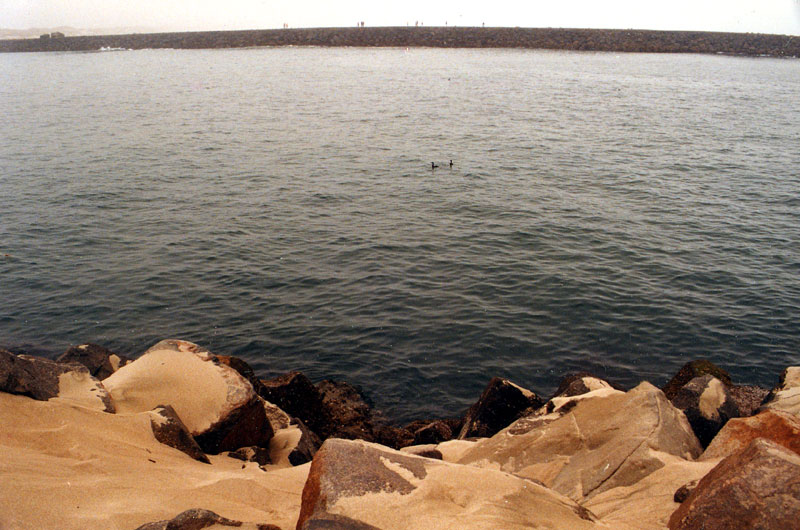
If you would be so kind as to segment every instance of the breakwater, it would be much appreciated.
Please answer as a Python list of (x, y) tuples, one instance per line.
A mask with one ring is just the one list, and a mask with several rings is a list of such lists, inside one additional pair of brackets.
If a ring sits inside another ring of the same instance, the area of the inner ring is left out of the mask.
[(273, 46), (419, 47), (472, 48), (513, 48), (624, 52), (670, 53), (698, 53), (782, 57), (800, 57), (800, 37), (781, 35), (680, 31), (621, 30), (533, 28), (421, 27), (377, 27), (373, 28), (318, 28), (166, 33), (26, 39), (0, 41), (0, 52), (91, 51), (107, 48), (141, 49), (156, 48), (195, 49)]

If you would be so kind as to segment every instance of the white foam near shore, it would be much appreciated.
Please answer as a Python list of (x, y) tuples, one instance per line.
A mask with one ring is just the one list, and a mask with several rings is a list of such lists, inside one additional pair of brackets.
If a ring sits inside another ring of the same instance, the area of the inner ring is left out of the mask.
[(152, 433), (149, 413), (125, 413), (111, 414), (63, 400), (38, 401), (25, 397), (0, 392), (0, 512), (0, 528), (7, 530), (75, 529), (100, 528), (111, 530), (131, 530), (145, 523), (168, 519), (187, 509), (202, 507), (234, 520), (274, 524), (286, 529), (294, 527), (300, 507), (301, 493), (308, 471), (308, 465), (291, 468), (263, 470), (255, 463), (245, 463), (223, 455), (209, 456), (213, 465), (197, 462), (181, 452), (157, 442)]

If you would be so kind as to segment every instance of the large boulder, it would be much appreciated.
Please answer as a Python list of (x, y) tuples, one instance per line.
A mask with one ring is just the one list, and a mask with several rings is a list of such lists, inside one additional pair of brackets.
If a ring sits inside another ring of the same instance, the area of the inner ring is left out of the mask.
[(363, 441), (328, 439), (314, 458), (304, 490), (297, 530), (323, 529), (380, 529), (384, 530), (473, 529), (500, 528), (506, 529), (553, 528), (587, 529), (598, 527), (595, 517), (587, 510), (561, 495), (533, 482), (498, 471), (450, 464), (437, 460), (413, 456)]
[(800, 367), (789, 367), (784, 370), (777, 386), (768, 395), (761, 410), (782, 410), (796, 415), (800, 415)]
[(739, 410), (733, 401), (727, 387), (718, 379), (710, 374), (706, 374), (692, 379), (677, 391), (671, 401), (674, 406), (683, 411), (702, 446), (706, 447), (729, 419), (741, 416)]
[(742, 451), (724, 459), (701, 480), (689, 496), (671, 516), (669, 522), (669, 530), (755, 528), (766, 530), (782, 530), (796, 527), (800, 516), (800, 455), (768, 440), (756, 439)]
[(674, 499), (674, 493), (689, 481), (696, 481), (703, 477), (715, 466), (717, 462), (692, 462), (674, 456), (672, 459), (666, 458), (666, 465), (632, 485), (613, 488), (593, 497), (583, 504), (613, 530), (627, 530), (662, 529), (666, 528), (669, 518), (679, 505)]
[(554, 420), (533, 416), (522, 418), (490, 439), (479, 441), (457, 460), (461, 463), (493, 468), (540, 481), (547, 486), (576, 500), (580, 501), (616, 487), (632, 485), (661, 467), (674, 456), (686, 459), (695, 459), (702, 450), (683, 413), (672, 406), (661, 391), (645, 382), (626, 393), (579, 401), (568, 413)]
[(699, 459), (704, 461), (721, 459), (741, 451), (757, 438), (768, 439), (793, 451), (800, 454), (800, 418), (790, 413), (780, 410), (767, 410), (752, 417), (731, 419), (712, 441)]
[(248, 446), (267, 447), (273, 431), (267, 418), (263, 402), (256, 394), (251, 384), (235, 370), (218, 362), (215, 356), (207, 350), (189, 342), (178, 340), (165, 340), (148, 349), (139, 359), (122, 367), (104, 381), (120, 412), (127, 413), (145, 412), (161, 405), (170, 405), (205, 452), (212, 454)]
[(86, 367), (93, 376), (100, 380), (107, 378), (122, 366), (132, 361), (128, 357), (113, 352), (103, 347), (96, 344), (89, 343), (70, 347), (67, 351), (55, 360), (60, 363), (78, 363)]
[(146, 524), (139, 527), (135, 530), (201, 530), (207, 528), (213, 528), (234, 527), (243, 530), (281, 530), (277, 526), (269, 524), (260, 524), (246, 523), (225, 518), (209, 510), (199, 509), (190, 509), (179, 514), (171, 520), (165, 520)]
[(524, 411), (538, 408), (543, 404), (542, 400), (531, 391), (523, 388), (505, 379), (494, 377), (489, 383), (477, 402), (471, 406), (465, 415), (462, 428), (458, 435), (458, 439), (464, 439), (474, 437), (489, 437), (511, 424)]
[(27, 396), (42, 401), (57, 398), (82, 406), (110, 412), (115, 412), (115, 405), (104, 385), (90, 374), (88, 369), (82, 365), (74, 363), (65, 364), (39, 357), (19, 355), (0, 349), (0, 391)]

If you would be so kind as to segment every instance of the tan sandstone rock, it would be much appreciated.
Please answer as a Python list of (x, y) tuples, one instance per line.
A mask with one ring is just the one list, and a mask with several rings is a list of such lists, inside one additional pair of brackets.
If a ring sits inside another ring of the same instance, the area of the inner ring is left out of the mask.
[(122, 367), (103, 382), (117, 405), (117, 411), (121, 413), (145, 412), (161, 405), (171, 406), (205, 452), (212, 453), (248, 446), (267, 446), (272, 435), (272, 429), (267, 418), (263, 402), (256, 394), (251, 384), (234, 369), (217, 361), (215, 356), (207, 350), (187, 341), (165, 340), (148, 349), (140, 358)]
[(761, 410), (782, 410), (796, 415), (800, 415), (800, 367), (789, 367), (784, 372), (778, 385), (772, 391), (768, 397), (766, 403), (762, 406)]
[(731, 419), (716, 436), (699, 459), (704, 461), (721, 459), (741, 451), (757, 438), (768, 439), (800, 454), (800, 418), (793, 414), (780, 410), (768, 409), (752, 417)]
[(519, 420), (490, 439), (479, 441), (459, 459), (459, 463), (492, 468), (537, 480), (577, 501), (585, 499), (616, 487), (632, 485), (664, 465), (664, 453), (691, 460), (700, 455), (701, 448), (684, 415), (672, 406), (661, 391), (645, 381), (627, 393), (580, 401), (566, 415), (550, 421), (543, 417), (530, 417)]
[(565, 497), (536, 483), (498, 471), (446, 463), (441, 461), (413, 456), (368, 442), (328, 439), (313, 460), (303, 495), (303, 500), (297, 530), (320, 528), (406, 530), (450, 529), (454, 530), (500, 528), (508, 530), (538, 528), (588, 529), (602, 527), (591, 513)]
[(713, 468), (717, 462), (691, 462), (677, 457), (662, 455), (665, 465), (632, 485), (616, 487), (594, 496), (582, 505), (615, 530), (660, 530), (666, 527), (671, 515), (680, 505), (674, 501), (674, 492), (688, 482), (699, 480)]

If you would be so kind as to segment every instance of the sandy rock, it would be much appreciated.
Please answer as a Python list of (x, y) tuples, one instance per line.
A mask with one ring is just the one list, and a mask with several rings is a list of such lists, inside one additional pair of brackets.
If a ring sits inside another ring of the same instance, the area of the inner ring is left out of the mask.
[(235, 527), (244, 530), (281, 530), (277, 526), (269, 524), (247, 524), (222, 517), (212, 511), (195, 508), (182, 512), (173, 519), (150, 523), (141, 526), (135, 530), (200, 530), (208, 528), (229, 527)]
[(266, 446), (273, 433), (262, 402), (253, 389), (251, 384), (235, 370), (217, 361), (216, 357), (207, 350), (189, 342), (177, 340), (166, 340), (156, 344), (135, 361), (122, 367), (104, 381), (120, 412), (127, 413), (145, 412), (159, 405), (171, 405), (205, 453), (213, 454), (246, 446)]
[(707, 375), (711, 375), (721, 381), (725, 386), (732, 386), (732, 381), (728, 372), (707, 360), (694, 360), (685, 364), (678, 372), (662, 389), (669, 400), (672, 400), (681, 388), (690, 381), (696, 377)]
[(713, 462), (696, 463), (684, 460), (677, 457), (664, 457), (665, 465), (632, 485), (617, 487), (596, 495), (583, 504), (605, 523), (615, 530), (631, 529), (643, 530), (647, 529), (660, 530), (665, 528), (671, 515), (679, 505), (674, 499), (674, 492), (690, 480), (698, 480), (707, 474), (717, 463)]
[(516, 385), (508, 380), (494, 377), (489, 383), (477, 402), (470, 407), (465, 416), (463, 426), (458, 435), (459, 440), (474, 437), (490, 437), (516, 420), (523, 411), (539, 408), (543, 403), (541, 399), (532, 392)]
[(295, 526), (309, 465), (280, 469), (270, 466), (267, 473), (252, 463), (242, 470), (241, 462), (222, 455), (209, 455), (212, 465), (203, 464), (157, 441), (151, 430), (152, 413), (112, 414), (72, 405), (60, 400), (38, 401), (22, 396), (0, 393), (0, 502), (0, 528), (34, 530), (133, 529), (152, 521), (168, 520), (192, 507), (202, 507), (233, 520), (273, 523), (285, 530)]
[(122, 366), (132, 361), (128, 357), (115, 353), (103, 347), (96, 344), (89, 343), (70, 347), (66, 352), (56, 359), (56, 362), (63, 363), (78, 363), (86, 367), (93, 376), (100, 380), (107, 378)]
[(250, 382), (257, 394), (261, 395), (262, 387), (261, 380), (257, 377), (251, 366), (245, 361), (237, 357), (224, 355), (215, 355), (219, 363), (227, 366), (235, 370), (246, 379)]
[(90, 374), (86, 367), (77, 363), (65, 364), (38, 357), (23, 355), (18, 356), (0, 348), (0, 392), (24, 395), (37, 400), (61, 399), (77, 405), (115, 413), (115, 405), (104, 385)]
[(354, 529), (361, 528), (379, 528), (385, 530), (501, 528), (509, 530), (527, 528), (597, 528), (596, 518), (588, 511), (561, 495), (533, 482), (498, 471), (457, 465), (409, 455), (367, 442), (330, 439), (325, 442), (313, 461), (303, 493), (303, 500), (297, 529), (328, 528)]
[(270, 442), (269, 450), (272, 462), (282, 467), (301, 465), (311, 461), (322, 443), (318, 436), (304, 425), (302, 421), (295, 418), (290, 425), (276, 432)]
[[(450, 440), (436, 445), (435, 447), (442, 455), (442, 460), (453, 463), (458, 462), (463, 455), (474, 447), (477, 442), (473, 440)], [(406, 449), (412, 449), (412, 447)]]
[(712, 441), (698, 460), (715, 460), (727, 457), (741, 451), (757, 438), (768, 439), (793, 451), (800, 454), (800, 418), (788, 412), (768, 409), (752, 417), (731, 419)]
[(728, 420), (740, 416), (739, 409), (732, 400), (727, 387), (718, 379), (710, 374), (706, 374), (692, 379), (677, 391), (670, 401), (677, 408), (683, 411), (702, 446), (706, 447)]
[(796, 528), (800, 513), (800, 455), (768, 440), (756, 439), (741, 452), (725, 458), (699, 482), (696, 488), (672, 515), (669, 521), (669, 530), (751, 528), (783, 530), (789, 528)]
[(782, 410), (800, 416), (800, 367), (788, 367), (783, 373), (778, 384), (769, 394), (760, 410), (772, 409), (773, 410)]
[(167, 405), (163, 405), (155, 408), (152, 412), (151, 427), (155, 438), (161, 443), (179, 450), (196, 460), (210, 465), (208, 458), (197, 443), (171, 406)]
[(284, 411), (275, 405), (262, 399), (261, 401), (265, 410), (265, 414), (274, 432), (289, 427), (295, 420)]
[(426, 444), (424, 445), (418, 445), (408, 446), (400, 449), (401, 452), (412, 455), (439, 460), (443, 460), (443, 454), (437, 447), (435, 444)]
[(552, 421), (539, 417), (522, 418), (490, 439), (479, 441), (459, 459), (460, 463), (493, 468), (537, 480), (557, 491), (579, 501), (616, 487), (632, 485), (663, 466), (672, 455), (685, 459), (693, 459), (700, 455), (701, 448), (684, 415), (672, 406), (661, 391), (645, 382), (626, 393), (579, 402), (570, 412)]

